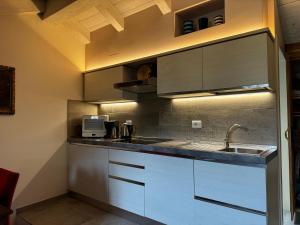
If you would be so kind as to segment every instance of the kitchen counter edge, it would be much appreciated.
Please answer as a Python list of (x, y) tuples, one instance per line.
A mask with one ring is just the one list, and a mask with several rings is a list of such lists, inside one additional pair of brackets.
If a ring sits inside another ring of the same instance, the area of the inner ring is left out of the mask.
[(169, 156), (199, 160), (224, 163), (229, 164), (249, 166), (258, 167), (264, 167), (277, 156), (277, 149), (271, 149), (261, 156), (241, 154), (221, 152), (219, 151), (210, 151), (198, 149), (184, 149), (179, 146), (170, 146), (150, 145), (136, 144), (115, 142), (108, 140), (103, 140), (101, 141), (92, 139), (80, 138), (68, 138), (68, 143), (71, 144), (89, 145), (103, 147), (107, 147), (113, 149), (128, 151), (138, 152), (151, 154), (155, 154)]

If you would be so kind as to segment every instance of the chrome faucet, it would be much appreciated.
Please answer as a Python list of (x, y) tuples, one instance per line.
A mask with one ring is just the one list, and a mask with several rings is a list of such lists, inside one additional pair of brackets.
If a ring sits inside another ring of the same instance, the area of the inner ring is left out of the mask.
[(225, 141), (224, 139), (225, 143), (225, 148), (229, 148), (231, 136), (234, 131), (238, 129), (243, 129), (248, 130), (247, 128), (242, 126), (239, 124), (234, 124), (230, 126), (227, 131)]

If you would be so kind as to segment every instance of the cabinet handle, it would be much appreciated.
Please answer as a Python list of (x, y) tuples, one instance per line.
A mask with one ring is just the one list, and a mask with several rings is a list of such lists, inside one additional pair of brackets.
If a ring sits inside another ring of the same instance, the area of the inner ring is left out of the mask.
[(115, 161), (111, 161), (110, 159), (109, 163), (111, 164), (120, 165), (122, 166), (135, 168), (140, 169), (145, 169), (145, 166), (136, 165), (132, 164), (119, 162)]
[(220, 206), (229, 208), (237, 210), (242, 211), (259, 215), (264, 216), (266, 216), (266, 213), (261, 211), (256, 210), (243, 207), (230, 204), (209, 199), (197, 196), (194, 196), (194, 199), (199, 201), (206, 202), (212, 204), (218, 205)]
[(123, 178), (115, 176), (109, 175), (109, 178), (116, 180), (117, 180), (133, 184), (141, 186), (145, 186), (145, 183), (141, 182), (135, 181), (128, 179)]

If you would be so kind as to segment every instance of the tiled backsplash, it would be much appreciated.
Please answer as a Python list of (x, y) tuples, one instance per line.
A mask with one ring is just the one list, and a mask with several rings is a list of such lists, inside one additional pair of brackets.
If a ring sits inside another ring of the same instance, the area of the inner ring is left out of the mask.
[[(127, 119), (131, 119), (136, 126), (136, 135), (197, 141), (203, 140), (208, 141), (223, 141), (225, 137), (227, 128), (234, 123), (238, 123), (248, 128), (248, 131), (242, 130), (237, 130), (233, 135), (232, 142), (255, 144), (277, 144), (276, 137), (276, 106), (275, 95), (270, 93), (257, 93), (253, 94), (244, 94), (208, 97), (188, 99), (177, 99), (173, 100), (167, 99), (158, 99), (135, 103), (109, 104), (100, 105), (98, 114), (109, 114), (111, 119), (118, 120), (122, 123)], [(203, 125), (203, 129), (191, 129), (191, 120), (202, 120)]]

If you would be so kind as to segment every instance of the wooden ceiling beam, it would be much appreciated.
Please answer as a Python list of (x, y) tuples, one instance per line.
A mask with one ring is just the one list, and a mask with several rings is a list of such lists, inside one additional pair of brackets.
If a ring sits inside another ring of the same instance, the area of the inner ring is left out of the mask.
[(58, 1), (52, 0), (48, 0), (47, 3), (46, 11), (45, 11), (43, 16), (43, 20), (49, 22), (56, 24), (61, 24), (71, 19), (79, 14), (84, 11), (89, 9), (94, 6), (95, 2), (95, 0), (62, 0)]
[(110, 0), (60, 0), (59, 4), (54, 0), (48, 0), (47, 5), (47, 9), (44, 13), (43, 20), (56, 24), (60, 24), (72, 19), (73, 18), (84, 11), (89, 9), (95, 6), (101, 14), (107, 19), (108, 23), (112, 25), (119, 32), (124, 30), (124, 17), (119, 11), (111, 2)]
[(63, 23), (63, 26), (69, 30), (70, 32), (74, 34), (75, 38), (85, 44), (89, 44), (90, 42), (90, 31), (84, 28), (85, 27), (81, 25), (77, 22), (73, 21), (67, 21)]
[(164, 15), (170, 13), (172, 10), (172, 3), (171, 1), (173, 0), (154, 0), (155, 3), (158, 7), (162, 13)]
[(107, 22), (113, 26), (118, 32), (120, 32), (124, 30), (124, 17), (119, 11), (111, 2), (110, 0), (99, 0), (98, 3), (99, 3), (96, 7), (102, 15), (106, 18)]

